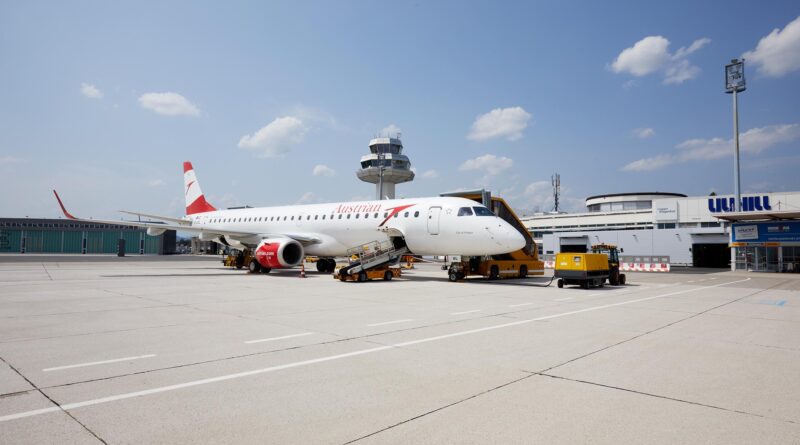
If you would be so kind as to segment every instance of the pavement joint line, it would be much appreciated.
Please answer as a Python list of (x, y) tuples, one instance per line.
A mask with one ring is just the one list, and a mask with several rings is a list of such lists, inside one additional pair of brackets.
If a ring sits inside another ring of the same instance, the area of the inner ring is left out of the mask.
[(450, 315), (460, 315), (474, 313), (480, 312), (483, 310), (481, 309), (476, 309), (472, 310), (462, 311), (450, 313)]
[(280, 340), (293, 338), (306, 336), (314, 334), (314, 332), (306, 332), (302, 333), (288, 335), (254, 340), (244, 341), (245, 344), (251, 344), (265, 342), (276, 341)]
[(770, 417), (760, 414), (712, 405), (704, 403), (645, 392), (616, 386), (576, 379), (540, 372), (532, 375), (538, 375), (555, 379), (568, 381), (585, 384), (642, 395), (662, 399), (704, 407), (732, 413), (740, 414), (779, 421), (792, 424), (797, 424), (793, 420)]
[(535, 304), (535, 302), (526, 302), (528, 303), (524, 303), (508, 305), (508, 307), (518, 307), (530, 305)]
[[(744, 279), (707, 286), (672, 292), (665, 294), (614, 303), (529, 319), (463, 331), (372, 348), (364, 349), (336, 355), (328, 356), (236, 373), (192, 381), (110, 396), (65, 404), (59, 406), (21, 412), (0, 417), (0, 422), (2, 422), (39, 415), (61, 410), (69, 410), (106, 403), (197, 386), (273, 372), (337, 360), (379, 352), (391, 349), (420, 344), (527, 324), (532, 322), (553, 319), (576, 314), (599, 310), (686, 293), (750, 281), (749, 277)], [(552, 367), (541, 372), (546, 372), (556, 367)]]
[(466, 402), (472, 399), (477, 398), (492, 392), (530, 378), (537, 374), (529, 374), (519, 378), (515, 379), (502, 384), (474, 394), (439, 407), (388, 426), (373, 432), (359, 437), (343, 443), (342, 445), (348, 445), (381, 433), (402, 425), (462, 403)]
[(47, 412), (56, 411), (60, 411), (70, 418), (100, 442), (107, 445), (107, 442), (87, 426), (76, 418), (70, 413), (61, 407), (61, 405), (53, 399), (33, 382), (29, 379), (10, 363), (0, 356), (0, 360), (4, 363), (12, 370), (28, 383), (33, 389), (24, 392), (36, 391), (54, 405), (53, 407), (47, 408)]
[(407, 322), (414, 321), (414, 319), (403, 319), (399, 320), (396, 320), (384, 322), (369, 324), (365, 326), (369, 327), (374, 327), (387, 325), (403, 323)]
[(54, 367), (42, 369), (43, 372), (48, 372), (67, 369), (77, 368), (84, 367), (128, 361), (147, 358), (151, 358), (156, 356), (156, 354), (145, 354), (147, 355), (133, 356), (99, 361), (68, 365)]
[[(612, 348), (637, 339), (653, 333), (670, 327), (674, 325), (705, 314), (724, 306), (735, 303), (756, 294), (770, 289), (763, 289), (726, 302), (697, 313), (692, 313), (688, 316), (642, 333), (616, 343), (582, 355), (540, 371), (540, 373), (545, 373), (552, 370), (573, 362)], [(719, 287), (725, 284), (705, 286), (701, 289)], [(673, 293), (687, 293), (691, 291), (684, 290)], [(749, 278), (744, 280), (733, 282), (735, 283), (749, 281)], [(649, 297), (648, 299), (653, 299), (653, 297)], [(672, 294), (664, 294), (667, 296)]]

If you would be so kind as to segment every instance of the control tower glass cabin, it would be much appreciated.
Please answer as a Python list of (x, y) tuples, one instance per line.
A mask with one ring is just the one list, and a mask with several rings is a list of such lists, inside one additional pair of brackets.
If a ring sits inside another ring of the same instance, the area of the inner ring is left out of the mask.
[(386, 138), (373, 138), (369, 144), (370, 153), (361, 158), (361, 169), (357, 171), (358, 178), (363, 181), (376, 184), (376, 199), (395, 199), (395, 184), (412, 181), (415, 175), (411, 169), (409, 158), (402, 154), (403, 146), (399, 138)]

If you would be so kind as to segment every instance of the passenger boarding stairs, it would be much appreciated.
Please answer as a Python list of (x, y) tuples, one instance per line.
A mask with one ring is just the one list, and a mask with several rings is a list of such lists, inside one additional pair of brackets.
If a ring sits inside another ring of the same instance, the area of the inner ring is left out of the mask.
[(375, 241), (352, 248), (347, 251), (349, 257), (357, 256), (357, 260), (339, 270), (339, 273), (343, 275), (352, 275), (377, 267), (390, 264), (399, 260), (401, 256), (407, 254), (409, 251), (408, 247), (403, 244), (402, 246), (396, 246), (394, 242), (390, 241), (378, 242), (380, 241)]

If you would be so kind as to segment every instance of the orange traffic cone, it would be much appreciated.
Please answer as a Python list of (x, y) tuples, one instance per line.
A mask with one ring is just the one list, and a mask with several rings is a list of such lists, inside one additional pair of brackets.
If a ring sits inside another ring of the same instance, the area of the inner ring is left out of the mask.
[(304, 263), (302, 264), (301, 265), (301, 269), (299, 277), (302, 278), (306, 278)]

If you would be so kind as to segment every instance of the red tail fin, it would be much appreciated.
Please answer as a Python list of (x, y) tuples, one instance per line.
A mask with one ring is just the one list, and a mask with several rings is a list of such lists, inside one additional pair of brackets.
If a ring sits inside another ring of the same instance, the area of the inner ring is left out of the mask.
[(191, 162), (186, 161), (183, 165), (184, 169), (184, 187), (186, 206), (186, 214), (189, 215), (213, 211), (217, 209), (207, 202), (201, 190)]

